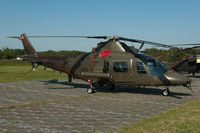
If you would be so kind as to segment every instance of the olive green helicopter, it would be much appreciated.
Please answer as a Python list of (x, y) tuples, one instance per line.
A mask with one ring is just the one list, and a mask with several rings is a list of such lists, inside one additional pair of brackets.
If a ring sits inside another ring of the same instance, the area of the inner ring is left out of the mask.
[(193, 44), (185, 44), (173, 45), (176, 46), (191, 46), (193, 47), (183, 48), (182, 47), (181, 51), (185, 51), (187, 53), (188, 50), (192, 51), (192, 54), (189, 56), (188, 56), (177, 62), (173, 63), (172, 69), (178, 72), (185, 73), (192, 73), (193, 76), (195, 76), (195, 73), (199, 73), (200, 71), (200, 56), (197, 52), (197, 50), (199, 51), (198, 49), (200, 48), (200, 44), (199, 43), (195, 43)]
[[(22, 34), (20, 37), (16, 36), (12, 36), (8, 38), (17, 38), (21, 40), (24, 47), (25, 55), (19, 57), (23, 60), (32, 63), (32, 69), (36, 69), (40, 65), (51, 68), (58, 71), (63, 72), (68, 74), (68, 78), (69, 82), (72, 82), (72, 78), (76, 78), (84, 80), (88, 82), (91, 86), (86, 90), (90, 94), (94, 92), (97, 85), (108, 85), (109, 90), (115, 90), (116, 85), (123, 85), (146, 86), (166, 86), (166, 89), (164, 89), (162, 95), (166, 96), (170, 94), (169, 87), (172, 86), (182, 85), (190, 89), (191, 89), (191, 80), (185, 76), (181, 74), (167, 68), (162, 64), (150, 56), (143, 54), (139, 52), (142, 47), (146, 44), (155, 45), (153, 46), (171, 48), (173, 46), (147, 41), (127, 38), (115, 36), (26, 36), (26, 34)], [(79, 38), (100, 39), (104, 39), (107, 41), (98, 43), (96, 47), (92, 49), (92, 51), (75, 57), (71, 57), (49, 56), (39, 55), (31, 44), (28, 38), (44, 38), (42, 37), (48, 38), (52, 37), (69, 38)], [(134, 50), (125, 44), (125, 41), (137, 43), (141, 44), (138, 50)]]

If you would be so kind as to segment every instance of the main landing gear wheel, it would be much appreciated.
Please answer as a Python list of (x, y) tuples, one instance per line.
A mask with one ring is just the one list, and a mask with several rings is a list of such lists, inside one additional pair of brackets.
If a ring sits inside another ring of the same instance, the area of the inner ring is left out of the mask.
[(163, 90), (163, 96), (168, 96), (170, 93), (169, 88), (167, 88)]

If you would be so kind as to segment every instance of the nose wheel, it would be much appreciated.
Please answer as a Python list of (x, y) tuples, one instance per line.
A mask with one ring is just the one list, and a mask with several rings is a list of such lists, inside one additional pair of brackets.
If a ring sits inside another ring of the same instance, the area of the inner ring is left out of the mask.
[(91, 94), (95, 91), (91, 88), (88, 88), (87, 90), (88, 94)]
[(167, 88), (163, 90), (163, 96), (168, 96), (170, 93), (169, 88)]
[(93, 83), (89, 86), (91, 87), (87, 89), (88, 94), (90, 94), (94, 93), (94, 84)]

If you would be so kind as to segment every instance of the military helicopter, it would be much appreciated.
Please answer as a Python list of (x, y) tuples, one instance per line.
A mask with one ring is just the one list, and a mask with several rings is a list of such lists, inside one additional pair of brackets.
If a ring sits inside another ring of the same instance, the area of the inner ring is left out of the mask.
[[(168, 96), (170, 92), (169, 90), (169, 86), (173, 86), (182, 85), (186, 87), (191, 88), (191, 80), (179, 73), (170, 70), (153, 58), (149, 56), (134, 51), (127, 46), (123, 41), (127, 41), (131, 42), (142, 43), (138, 51), (146, 44), (155, 45), (153, 46), (170, 48), (174, 46), (152, 42), (115, 36), (26, 36), (26, 34), (22, 34), (20, 37), (14, 36), (8, 38), (17, 38), (21, 40), (25, 51), (25, 55), (20, 57), (25, 61), (32, 63), (32, 68), (36, 69), (38, 65), (42, 65), (53, 69), (62, 72), (67, 73), (69, 82), (72, 82), (72, 77), (84, 80), (89, 82), (90, 86), (87, 90), (89, 94), (94, 93), (96, 85), (108, 85), (110, 90), (115, 90), (115, 85), (125, 85), (148, 86), (168, 86), (163, 91), (163, 96)], [(67, 37), (74, 38), (104, 39), (108, 41), (98, 43), (96, 48), (93, 48), (92, 51), (72, 58), (60, 57), (43, 56), (38, 54), (29, 41), (28, 37), (30, 38), (55, 37), (59, 37), (63, 38)], [(34, 65), (37, 64), (37, 66)]]
[(193, 45), (197, 45), (192, 47), (182, 49), (182, 51), (191, 50), (193, 51), (193, 52), (192, 56), (188, 56), (185, 58), (184, 58), (180, 61), (176, 63), (174, 63), (174, 64), (171, 68), (176, 71), (178, 72), (187, 73), (192, 73), (194, 77), (195, 75), (195, 73), (199, 73), (200, 71), (200, 55), (194, 52), (194, 48), (195, 49), (199, 48), (200, 46), (200, 44), (196, 43), (197, 44), (185, 44), (173, 45), (176, 46)]

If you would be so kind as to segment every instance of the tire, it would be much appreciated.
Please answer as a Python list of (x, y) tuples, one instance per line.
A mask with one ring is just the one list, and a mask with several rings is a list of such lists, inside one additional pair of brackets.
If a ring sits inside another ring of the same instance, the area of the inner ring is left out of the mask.
[(166, 89), (164, 89), (163, 92), (163, 96), (168, 96), (169, 94), (170, 93), (168, 88)]
[(92, 88), (88, 88), (90, 89), (87, 89), (88, 94), (92, 94), (94, 92)]

